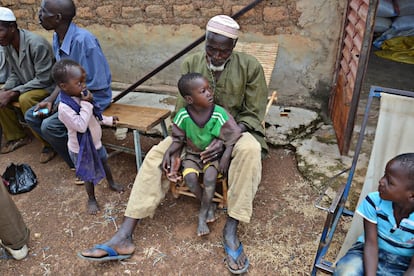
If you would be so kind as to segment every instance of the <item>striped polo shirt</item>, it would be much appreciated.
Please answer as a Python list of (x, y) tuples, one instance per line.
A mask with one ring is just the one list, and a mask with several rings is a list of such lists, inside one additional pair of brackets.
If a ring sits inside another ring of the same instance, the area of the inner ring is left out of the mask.
[[(397, 226), (393, 213), (393, 205), (392, 201), (384, 200), (380, 198), (379, 192), (373, 192), (367, 195), (367, 196), (357, 209), (356, 212), (364, 218), (372, 223), (377, 224), (378, 240), (378, 247), (389, 252), (397, 255), (410, 257), (414, 255), (414, 213), (411, 213), (409, 217), (402, 219), (399, 226)], [(357, 239), (361, 242), (364, 242), (364, 234)]]

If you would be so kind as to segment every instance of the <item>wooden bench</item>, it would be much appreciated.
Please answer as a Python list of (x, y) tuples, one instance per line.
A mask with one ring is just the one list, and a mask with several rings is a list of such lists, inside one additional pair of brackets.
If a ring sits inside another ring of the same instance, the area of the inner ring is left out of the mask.
[(116, 126), (128, 128), (133, 130), (134, 150), (127, 147), (106, 143), (105, 146), (114, 150), (122, 152), (131, 153), (136, 155), (136, 161), (137, 169), (138, 171), (143, 161), (143, 153), (141, 147), (140, 135), (139, 132), (145, 133), (160, 124), (162, 129), (162, 133), (164, 137), (168, 137), (167, 128), (164, 120), (169, 117), (171, 113), (171, 111), (167, 109), (122, 104), (117, 103), (113, 103), (102, 113), (107, 116), (117, 116), (119, 119)]

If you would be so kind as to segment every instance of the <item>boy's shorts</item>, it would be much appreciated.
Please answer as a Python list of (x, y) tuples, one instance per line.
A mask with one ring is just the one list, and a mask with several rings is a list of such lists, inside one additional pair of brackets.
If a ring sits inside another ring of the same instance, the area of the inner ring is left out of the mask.
[(217, 171), (219, 167), (219, 163), (218, 160), (211, 162), (207, 163), (207, 164), (203, 163), (201, 159), (199, 154), (192, 153), (187, 151), (184, 157), (183, 158), (182, 164), (183, 170), (183, 177), (190, 173), (196, 173), (197, 177), (200, 173), (204, 173), (207, 169), (208, 167), (212, 166), (216, 168)]

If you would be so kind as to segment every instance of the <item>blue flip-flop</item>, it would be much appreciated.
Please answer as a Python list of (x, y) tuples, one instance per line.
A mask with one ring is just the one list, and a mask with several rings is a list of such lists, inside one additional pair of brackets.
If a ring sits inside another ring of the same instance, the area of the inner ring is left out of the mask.
[(99, 249), (104, 251), (108, 254), (107, 255), (100, 257), (95, 257), (85, 256), (80, 253), (82, 252), (78, 252), (78, 256), (83, 259), (90, 261), (94, 261), (101, 262), (107, 261), (122, 260), (129, 258), (133, 255), (131, 254), (121, 255), (115, 250), (111, 247), (107, 245), (103, 244), (98, 244), (94, 246), (94, 249)]
[[(243, 251), (243, 246), (241, 242), (237, 250), (232, 250), (224, 241), (223, 245), (224, 244), (225, 253), (232, 258), (235, 263)], [(234, 274), (240, 274), (245, 273), (248, 269), (249, 265), (249, 261), (246, 255), (246, 261), (244, 266), (242, 269), (236, 270), (232, 269), (229, 264), (228, 257), (226, 257), (226, 264), (229, 271)]]

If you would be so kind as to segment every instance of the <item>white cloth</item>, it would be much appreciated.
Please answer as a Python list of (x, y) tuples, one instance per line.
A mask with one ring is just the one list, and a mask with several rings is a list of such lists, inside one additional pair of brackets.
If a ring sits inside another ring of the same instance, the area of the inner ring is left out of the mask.
[(15, 22), (16, 20), (16, 18), (14, 14), (11, 9), (4, 7), (0, 7), (0, 21), (11, 22)]
[[(379, 118), (376, 129), (375, 138), (365, 179), (363, 187), (358, 202), (358, 206), (368, 193), (377, 190), (379, 179), (383, 176), (386, 164), (389, 160), (399, 154), (409, 152), (414, 152), (414, 145), (413, 141), (414, 133), (414, 98), (381, 93)], [(358, 236), (363, 233), (363, 220), (359, 215), (355, 215), (352, 221), (351, 225), (341, 249), (337, 257), (337, 261), (343, 256), (356, 240)]]

